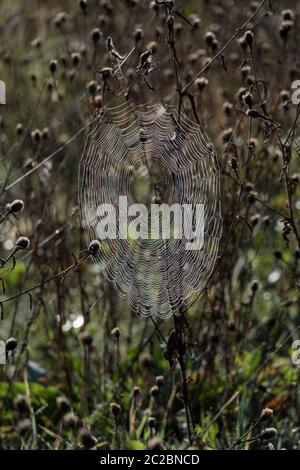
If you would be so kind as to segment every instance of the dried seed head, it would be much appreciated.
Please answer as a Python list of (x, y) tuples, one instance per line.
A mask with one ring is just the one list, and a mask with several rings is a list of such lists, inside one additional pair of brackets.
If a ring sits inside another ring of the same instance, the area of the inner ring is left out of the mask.
[(141, 393), (140, 387), (136, 386), (133, 389), (132, 393), (134, 398), (139, 398)]
[(81, 54), (77, 52), (75, 52), (71, 54), (71, 59), (74, 67), (77, 67), (79, 64), (81, 60)]
[(155, 55), (157, 53), (158, 49), (158, 45), (156, 41), (152, 41), (150, 42), (149, 42), (147, 46), (147, 50), (150, 50), (152, 55)]
[(150, 429), (154, 429), (156, 425), (156, 419), (153, 417), (149, 417), (148, 420), (148, 425)]
[(102, 96), (100, 95), (96, 95), (94, 98), (94, 103), (96, 107), (97, 108), (101, 108), (102, 104)]
[(232, 140), (233, 134), (233, 129), (231, 128), (227, 128), (229, 129), (224, 130), (222, 134), (222, 139), (224, 143), (228, 143)]
[(16, 127), (16, 132), (18, 136), (22, 135), (24, 131), (24, 128), (22, 123), (18, 123)]
[(107, 80), (111, 77), (113, 70), (113, 69), (109, 67), (106, 67), (101, 70), (100, 69), (100, 73), (102, 77), (102, 78), (105, 82)]
[(19, 421), (17, 425), (17, 432), (21, 435), (23, 435), (32, 430), (32, 423), (30, 419), (25, 419), (20, 421)]
[(282, 40), (286, 41), (288, 38), (289, 34), (293, 28), (294, 26), (294, 22), (289, 20), (288, 21), (284, 21), (281, 26), (279, 30), (279, 33), (282, 39)]
[(164, 448), (161, 439), (155, 436), (148, 442), (148, 449), (151, 450), (164, 450)]
[(255, 119), (255, 118), (259, 118), (260, 116), (260, 115), (256, 110), (252, 109), (248, 109), (246, 112), (246, 114), (247, 116)]
[(157, 376), (156, 379), (156, 385), (159, 387), (163, 385), (164, 383), (164, 377), (162, 376)]
[(150, 0), (149, 6), (151, 9), (157, 12), (159, 10), (159, 6), (156, 2), (155, 0), (151, 1)]
[(40, 130), (39, 129), (35, 129), (37, 130), (32, 131), (31, 136), (32, 140), (36, 143), (39, 143), (41, 139), (42, 135)]
[(88, 331), (83, 331), (79, 334), (79, 338), (82, 343), (87, 346), (91, 346), (93, 342), (93, 338), (90, 332)]
[(121, 411), (121, 409), (120, 405), (117, 405), (119, 404), (113, 402), (113, 403), (110, 404), (110, 408), (111, 412), (115, 417), (119, 415)]
[(94, 44), (97, 44), (99, 41), (101, 37), (101, 33), (99, 28), (96, 28), (92, 30), (91, 34), (91, 38)]
[(237, 95), (238, 98), (241, 102), (243, 99), (244, 94), (248, 93), (247, 92), (247, 90), (243, 87), (239, 89)]
[(97, 82), (93, 80), (89, 82), (88, 82), (86, 86), (87, 89), (90, 94), (93, 95), (96, 93), (97, 89)]
[(253, 106), (253, 95), (249, 92), (243, 95), (243, 100), (246, 105), (250, 108), (254, 107)]
[(35, 38), (31, 43), (31, 46), (39, 49), (39, 47), (40, 49), (42, 45), (42, 41), (40, 37)]
[(99, 251), (101, 246), (99, 241), (98, 240), (94, 240), (89, 244), (88, 248), (88, 252), (89, 251), (91, 255), (95, 256)]
[(233, 108), (233, 104), (229, 102), (225, 102), (223, 106), (224, 113), (228, 116), (231, 115), (232, 110)]
[(14, 399), (13, 403), (14, 407), (18, 412), (22, 413), (28, 410), (28, 400), (26, 396), (24, 395), (18, 394)]
[(9, 209), (11, 213), (17, 213), (23, 211), (24, 207), (24, 203), (21, 199), (17, 199), (10, 203), (9, 205)]
[(216, 39), (216, 37), (215, 33), (214, 33), (210, 31), (208, 31), (205, 35), (205, 41), (207, 45), (211, 47)]
[(153, 363), (153, 359), (151, 355), (147, 352), (144, 352), (139, 355), (139, 363), (141, 368), (144, 369), (148, 369), (152, 367)]
[(64, 396), (59, 396), (58, 398), (57, 396), (56, 402), (57, 408), (64, 413), (68, 412), (70, 410), (71, 406), (70, 401)]
[(259, 285), (258, 281), (255, 278), (253, 281), (252, 279), (251, 285), (251, 289), (253, 293), (256, 292), (257, 292)]
[(16, 245), (16, 247), (20, 249), (24, 249), (24, 250), (28, 248), (30, 244), (29, 238), (22, 236), (18, 238), (15, 245)]
[(85, 428), (81, 428), (78, 433), (78, 438), (81, 445), (86, 449), (90, 449), (94, 447), (97, 443), (97, 439), (93, 436), (89, 430)]
[(284, 89), (280, 91), (280, 97), (281, 101), (285, 102), (290, 100), (291, 99), (291, 95), (289, 91), (289, 90)]
[(281, 12), (281, 17), (282, 15), (283, 20), (288, 21), (293, 21), (295, 18), (294, 12), (293, 11), (289, 9), (286, 9)]
[(195, 82), (196, 85), (199, 90), (204, 90), (209, 83), (209, 81), (204, 77), (200, 77), (202, 78), (198, 78)]
[(134, 39), (137, 43), (138, 42), (142, 40), (144, 36), (144, 32), (143, 29), (138, 27), (138, 28), (135, 29), (134, 34)]
[(48, 138), (49, 134), (49, 129), (50, 128), (46, 127), (42, 129), (42, 139), (45, 140)]
[(49, 65), (50, 72), (53, 74), (57, 71), (58, 63), (58, 61), (56, 60), (51, 60), (50, 64)]
[(263, 430), (260, 435), (261, 440), (266, 441), (268, 441), (276, 438), (277, 436), (277, 432), (276, 428), (267, 428)]
[(82, 11), (85, 12), (87, 11), (88, 3), (87, 5), (87, 0), (79, 0), (79, 5)]
[(283, 259), (282, 258), (282, 251), (278, 249), (277, 249), (273, 251), (274, 257), (279, 260)]
[(260, 417), (260, 421), (263, 422), (269, 421), (273, 416), (273, 410), (269, 408), (264, 408), (261, 413)]
[(54, 19), (54, 23), (57, 28), (62, 28), (65, 23), (67, 19), (67, 15), (66, 12), (59, 12)]
[(12, 337), (10, 337), (10, 338), (6, 340), (6, 351), (13, 351), (17, 348), (18, 342), (16, 338)]
[(150, 392), (150, 396), (153, 397), (157, 397), (159, 393), (159, 389), (157, 385), (153, 385), (155, 386), (151, 387)]
[(73, 413), (71, 412), (69, 412), (63, 415), (62, 421), (64, 426), (72, 429), (75, 428), (76, 424), (77, 424), (78, 420), (77, 416)]
[(116, 327), (112, 329), (111, 334), (115, 339), (119, 339), (120, 335), (120, 329), (117, 327)]
[(247, 31), (244, 36), (245, 41), (248, 46), (251, 47), (252, 47), (254, 39), (254, 35), (252, 31)]

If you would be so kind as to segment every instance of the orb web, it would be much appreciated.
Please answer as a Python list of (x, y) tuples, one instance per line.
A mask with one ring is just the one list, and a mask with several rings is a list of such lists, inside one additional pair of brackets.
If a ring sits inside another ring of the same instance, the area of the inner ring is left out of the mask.
[[(142, 316), (169, 317), (181, 307), (188, 307), (197, 293), (204, 288), (216, 261), (222, 226), (220, 199), (220, 177), (214, 148), (200, 127), (183, 114), (178, 115), (174, 110), (168, 111), (159, 104), (149, 104), (136, 107), (132, 101), (126, 101), (104, 110), (95, 128), (89, 135), (80, 166), (79, 197), (82, 223), (88, 243), (94, 239), (99, 239), (99, 207), (104, 204), (112, 205), (118, 213), (122, 212), (119, 196), (126, 196), (129, 205), (142, 202), (150, 208), (152, 203), (190, 205), (195, 208), (198, 203), (203, 209), (204, 230), (201, 248), (187, 251), (187, 238), (184, 233), (180, 240), (173, 236), (166, 239), (158, 232), (153, 236), (132, 240), (129, 235), (124, 239), (109, 237), (101, 242), (101, 249), (95, 260), (102, 268), (105, 276), (113, 285), (118, 294), (127, 300), (133, 311)], [(161, 213), (161, 223), (167, 215)]]

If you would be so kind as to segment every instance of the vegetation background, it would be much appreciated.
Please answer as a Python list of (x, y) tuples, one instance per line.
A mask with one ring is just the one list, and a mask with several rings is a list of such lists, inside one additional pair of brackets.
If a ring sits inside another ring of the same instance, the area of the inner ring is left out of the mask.
[[(292, 82), (300, 78), (299, 27), (300, 4), (296, 1), (192, 0), (156, 3), (143, 0), (50, 0), (0, 0), (0, 77), (7, 85), (7, 103), (0, 108), (0, 266), (1, 310), (0, 339), (6, 343), (7, 364), (0, 366), (0, 449), (190, 449), (299, 449), (300, 430), (299, 399), (299, 369), (291, 362), (293, 341), (300, 338), (299, 215), (299, 107), (291, 102)], [(165, 321), (138, 318), (106, 282), (98, 266), (82, 253), (87, 248), (80, 224), (77, 190), (79, 162), (93, 118), (118, 94), (128, 88), (144, 100), (161, 96), (165, 103), (176, 105), (180, 99), (187, 114), (205, 127), (219, 154), (224, 227), (217, 266), (207, 288), (187, 312)], [(108, 35), (123, 56), (136, 47), (121, 68), (126, 78), (119, 80), (106, 67), (114, 67), (105, 46)], [(136, 71), (142, 53), (151, 49), (153, 70), (148, 74)], [(176, 88), (176, 69), (182, 86), (190, 85), (182, 97)], [(239, 29), (259, 8), (258, 12), (243, 29)]]

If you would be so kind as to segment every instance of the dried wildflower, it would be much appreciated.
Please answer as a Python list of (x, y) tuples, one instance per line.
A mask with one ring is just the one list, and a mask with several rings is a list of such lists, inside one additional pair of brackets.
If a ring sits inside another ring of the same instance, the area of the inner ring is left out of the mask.
[(276, 438), (277, 436), (277, 432), (276, 428), (267, 428), (263, 430), (260, 435), (261, 440), (266, 441), (272, 440)]
[(24, 249), (24, 250), (28, 248), (30, 244), (29, 238), (22, 236), (18, 238), (15, 244), (15, 246), (19, 249)]
[(117, 416), (121, 413), (121, 409), (120, 405), (119, 405), (116, 403), (111, 403), (110, 406), (110, 410), (112, 414), (116, 417)]
[(101, 246), (99, 241), (98, 240), (94, 240), (89, 244), (88, 248), (88, 252), (89, 250), (90, 254), (94, 256), (95, 255), (99, 252)]
[(69, 400), (64, 396), (59, 396), (58, 398), (57, 396), (56, 403), (57, 407), (60, 411), (64, 413), (68, 412), (71, 408), (71, 405)]
[(211, 47), (216, 39), (216, 37), (215, 33), (214, 33), (210, 31), (208, 31), (205, 35), (205, 41), (208, 46)]
[(149, 42), (147, 46), (147, 50), (151, 51), (151, 54), (154, 55), (157, 53), (158, 49), (158, 45), (156, 41), (152, 41), (150, 42)]
[(91, 346), (93, 342), (93, 338), (90, 332), (86, 331), (82, 331), (79, 335), (79, 338), (82, 343), (86, 346)]
[(88, 5), (87, 0), (79, 0), (79, 5), (82, 11), (84, 12), (88, 11), (87, 10)]
[(17, 348), (18, 342), (16, 338), (12, 337), (10, 337), (10, 338), (6, 340), (6, 351), (13, 351)]
[(148, 449), (151, 450), (156, 451), (160, 450), (164, 450), (164, 448), (161, 439), (157, 437), (153, 437), (148, 443)]
[(260, 421), (263, 422), (269, 421), (273, 416), (274, 413), (272, 409), (268, 408), (264, 408), (261, 413), (260, 417)]
[(132, 393), (134, 398), (136, 398), (140, 397), (141, 392), (140, 387), (136, 386), (133, 388), (133, 392)]
[(165, 380), (163, 376), (157, 376), (156, 379), (156, 385), (159, 387), (163, 385), (164, 384), (164, 380)]
[(153, 397), (157, 397), (159, 393), (159, 389), (157, 385), (153, 385), (155, 386), (151, 387), (150, 392), (150, 396)]
[(295, 18), (294, 12), (293, 11), (289, 9), (286, 9), (281, 12), (281, 15), (284, 21), (293, 21)]
[(251, 289), (254, 294), (255, 291), (256, 293), (259, 287), (259, 284), (257, 280), (255, 278), (253, 281), (252, 279), (251, 285)]
[(156, 425), (156, 419), (153, 417), (149, 417), (148, 420), (148, 425), (150, 429), (154, 429)]
[(19, 413), (23, 413), (28, 410), (28, 400), (26, 396), (24, 395), (18, 394), (14, 399), (13, 403), (14, 407)]
[(39, 129), (35, 129), (37, 130), (32, 131), (31, 136), (32, 140), (36, 143), (39, 143), (41, 139), (42, 135), (41, 131)]
[(233, 134), (233, 129), (231, 128), (227, 128), (229, 129), (224, 130), (222, 134), (222, 139), (224, 143), (228, 143), (232, 140)]
[(94, 103), (96, 107), (97, 108), (101, 108), (102, 104), (102, 96), (100, 95), (96, 95), (94, 98)]
[(19, 423), (17, 425), (17, 432), (21, 435), (23, 435), (32, 430), (32, 423), (30, 419), (26, 419), (19, 421)]
[(246, 114), (247, 116), (255, 119), (256, 118), (257, 118), (261, 117), (260, 113), (257, 111), (253, 109), (248, 109), (246, 112)]
[(42, 132), (42, 139), (45, 140), (48, 138), (49, 134), (49, 129), (50, 128), (47, 127), (43, 128), (41, 132)]
[(291, 95), (289, 91), (289, 90), (284, 89), (280, 91), (280, 98), (282, 102), (286, 102), (291, 100)]
[(148, 369), (152, 367), (153, 363), (153, 359), (151, 355), (147, 352), (144, 352), (139, 355), (139, 363), (141, 368), (144, 369)]
[(101, 33), (99, 28), (96, 28), (92, 30), (91, 34), (91, 38), (94, 44), (97, 44), (99, 41), (101, 37)]
[(23, 211), (24, 207), (24, 203), (21, 199), (17, 199), (15, 200), (9, 204), (9, 210), (10, 212), (15, 214), (16, 213)]
[(120, 336), (121, 332), (120, 334), (120, 329), (117, 327), (115, 327), (111, 332), (111, 334), (114, 338), (118, 340)]
[(198, 79), (195, 82), (195, 83), (198, 89), (202, 91), (203, 90), (208, 86), (209, 82), (205, 77), (202, 77)]
[(79, 64), (81, 60), (81, 54), (79, 52), (75, 52), (71, 54), (71, 59), (74, 67), (77, 67)]
[(144, 32), (142, 28), (136, 28), (134, 32), (134, 39), (137, 43), (138, 42), (142, 40), (144, 36)]
[(279, 30), (279, 33), (282, 39), (282, 40), (286, 41), (288, 38), (289, 34), (293, 28), (294, 26), (294, 22), (292, 21), (284, 21), (281, 26)]
[(254, 107), (253, 106), (253, 95), (249, 92), (243, 95), (243, 100), (246, 105), (250, 108)]
[(93, 80), (89, 82), (88, 82), (86, 86), (87, 89), (90, 94), (93, 95), (96, 93), (97, 89), (97, 82)]
[(233, 107), (233, 104), (229, 102), (225, 102), (223, 105), (223, 110), (226, 115), (229, 116), (231, 115)]
[(23, 134), (24, 130), (23, 124), (22, 123), (18, 123), (16, 127), (16, 134), (19, 136)]
[(159, 6), (156, 2), (155, 0), (151, 1), (150, 0), (149, 6), (151, 9), (157, 12), (159, 10)]
[(84, 428), (81, 428), (78, 432), (78, 438), (81, 445), (86, 449), (90, 449), (94, 447), (97, 443), (97, 440), (88, 429)]
[(31, 46), (36, 48), (39, 49), (40, 49), (42, 45), (42, 41), (40, 37), (35, 38), (31, 43)]
[(63, 425), (68, 428), (70, 428), (72, 429), (76, 427), (78, 420), (77, 416), (73, 413), (71, 412), (65, 413), (62, 419)]
[(251, 48), (253, 44), (254, 39), (254, 35), (252, 31), (248, 31), (244, 34), (244, 38), (247, 45)]
[(62, 28), (65, 23), (67, 19), (67, 15), (66, 12), (59, 12), (54, 19), (54, 23), (57, 28)]
[(58, 61), (56, 60), (51, 60), (50, 64), (49, 65), (50, 72), (53, 74), (57, 71), (58, 63)]

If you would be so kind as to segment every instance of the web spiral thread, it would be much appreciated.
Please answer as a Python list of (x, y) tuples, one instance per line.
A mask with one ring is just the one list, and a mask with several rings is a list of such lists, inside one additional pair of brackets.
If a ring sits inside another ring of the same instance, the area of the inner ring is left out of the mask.
[[(146, 239), (109, 239), (101, 241), (101, 249), (95, 260), (101, 265), (106, 278), (113, 284), (117, 293), (128, 301), (133, 311), (142, 316), (170, 317), (181, 307), (187, 307), (193, 300), (195, 295), (204, 288), (215, 264), (222, 227), (220, 196), (220, 177), (214, 149), (201, 128), (181, 113), (179, 118), (175, 111), (170, 112), (160, 105), (135, 106), (133, 102), (128, 101), (106, 109), (99, 118), (96, 127), (90, 134), (81, 160), (79, 190), (82, 224), (86, 234), (87, 242), (99, 238), (98, 228), (99, 220), (98, 209), (101, 204), (111, 204), (119, 210), (119, 196), (127, 196), (129, 205), (136, 202), (134, 187), (136, 175), (147, 172), (148, 183), (153, 185), (151, 170), (155, 176), (155, 198), (168, 205), (177, 204), (201, 204), (204, 212), (204, 234), (203, 243), (200, 249), (191, 251), (186, 249), (186, 239), (165, 239), (161, 237)], [(141, 192), (145, 185), (140, 182)]]

